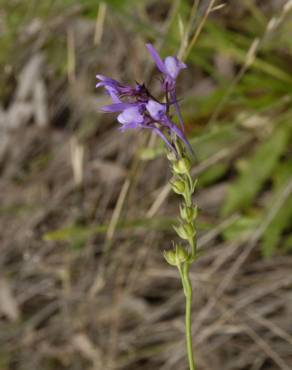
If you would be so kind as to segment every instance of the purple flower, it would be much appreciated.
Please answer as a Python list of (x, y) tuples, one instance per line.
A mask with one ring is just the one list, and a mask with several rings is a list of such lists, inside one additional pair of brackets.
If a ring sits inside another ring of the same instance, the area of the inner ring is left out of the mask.
[(133, 106), (125, 109), (118, 115), (117, 119), (122, 125), (120, 129), (123, 131), (129, 129), (146, 128), (154, 130), (164, 141), (171, 150), (175, 150), (174, 146), (170, 143), (166, 136), (163, 132), (161, 127), (159, 127), (159, 124), (155, 122), (148, 117), (144, 115), (145, 111), (144, 105), (137, 106)]
[(97, 74), (96, 77), (96, 78), (101, 81), (97, 83), (96, 86), (97, 88), (102, 86), (106, 88), (106, 90), (114, 92), (116, 95), (127, 94), (131, 93), (132, 89), (132, 87), (128, 85), (124, 85), (117, 81), (111, 78), (101, 75)]
[(177, 153), (174, 143), (176, 137), (182, 141), (192, 151), (191, 147), (182, 130), (178, 127), (173, 122), (169, 113), (171, 105), (174, 105), (180, 121), (183, 127), (183, 122), (175, 92), (176, 79), (181, 69), (186, 68), (186, 65), (180, 61), (175, 57), (169, 56), (163, 62), (156, 50), (151, 44), (146, 44), (153, 57), (160, 71), (164, 74), (163, 87), (166, 103), (162, 103), (152, 96), (144, 84), (140, 84), (136, 82), (135, 86), (127, 85), (108, 77), (101, 75), (96, 76), (99, 81), (95, 87), (104, 87), (112, 100), (112, 104), (101, 107), (102, 111), (108, 113), (118, 113), (117, 120), (121, 125), (120, 130), (123, 131), (130, 129), (150, 129), (160, 136), (169, 148)]
[(187, 68), (186, 64), (182, 62), (175, 56), (170, 56), (166, 57), (164, 61), (161, 58), (159, 54), (152, 44), (148, 43), (146, 45), (153, 58), (155, 61), (158, 68), (165, 76), (166, 77), (165, 82), (165, 86), (170, 90), (175, 88), (175, 85), (176, 79), (181, 69), (183, 69)]
[(175, 56), (167, 56), (163, 62), (158, 52), (151, 43), (146, 44), (146, 45), (154, 60), (159, 70), (164, 74), (163, 87), (166, 92), (167, 97), (168, 93), (174, 105), (178, 115), (180, 123), (184, 131), (185, 125), (180, 109), (177, 99), (176, 92), (175, 87), (176, 89), (176, 79), (178, 75), (181, 70), (187, 68), (186, 64), (181, 61)]
[(142, 101), (147, 102), (149, 97), (149, 93), (144, 84), (136, 83), (135, 88), (129, 85), (125, 85), (111, 78), (99, 74), (95, 77), (101, 81), (96, 84), (96, 87), (104, 87), (107, 91), (111, 97), (114, 103), (120, 102), (120, 98), (126, 98), (131, 100), (136, 99), (142, 102)]

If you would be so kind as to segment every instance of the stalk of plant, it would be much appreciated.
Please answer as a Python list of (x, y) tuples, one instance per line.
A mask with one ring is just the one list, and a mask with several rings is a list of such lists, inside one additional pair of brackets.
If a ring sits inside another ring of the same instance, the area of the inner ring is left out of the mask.
[[(190, 172), (191, 166), (190, 158), (192, 153), (192, 149), (184, 133), (184, 123), (176, 93), (176, 80), (181, 70), (188, 67), (175, 56), (169, 56), (162, 60), (156, 49), (150, 44), (146, 45), (162, 75), (161, 86), (163, 101), (155, 97), (144, 84), (137, 83), (133, 86), (121, 83), (111, 78), (101, 75), (96, 76), (99, 81), (95, 87), (104, 87), (112, 100), (112, 104), (101, 107), (101, 111), (108, 113), (118, 113), (117, 120), (121, 125), (119, 130), (124, 131), (131, 129), (149, 129), (156, 133), (164, 142), (167, 148), (167, 155), (173, 174), (171, 184), (173, 191), (181, 196), (179, 224), (173, 227), (183, 242), (175, 245), (173, 249), (164, 252), (165, 259), (169, 264), (177, 267), (180, 275), (185, 296), (186, 302), (185, 318), (187, 351), (190, 370), (196, 370), (192, 341), (192, 301), (193, 291), (190, 276), (190, 267), (197, 257), (196, 248), (196, 230), (195, 223), (197, 215), (197, 208), (194, 204), (192, 198), (197, 183), (192, 179)], [(174, 122), (174, 116), (178, 118), (179, 126)]]
[(185, 320), (186, 338), (188, 358), (190, 370), (196, 370), (192, 341), (192, 306), (193, 290), (190, 275), (190, 270), (191, 264), (197, 259), (196, 242), (196, 230), (195, 223), (197, 215), (197, 208), (193, 202), (192, 197), (195, 190), (196, 182), (192, 178), (190, 172), (191, 167), (189, 158), (185, 153), (180, 151), (180, 158), (178, 161), (170, 152), (168, 156), (172, 167), (174, 179), (171, 183), (172, 189), (175, 193), (179, 194), (182, 198), (182, 202), (180, 206), (179, 226), (174, 226), (175, 231), (182, 240), (188, 243), (188, 249), (182, 244), (176, 244), (174, 250), (165, 251), (164, 254), (166, 260), (169, 264), (177, 267), (180, 275), (186, 301)]

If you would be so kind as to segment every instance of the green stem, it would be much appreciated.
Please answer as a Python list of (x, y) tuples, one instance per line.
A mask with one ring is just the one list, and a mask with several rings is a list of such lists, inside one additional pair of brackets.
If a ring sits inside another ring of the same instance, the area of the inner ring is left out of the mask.
[(192, 296), (193, 292), (192, 289), (192, 285), (189, 272), (190, 272), (190, 264), (189, 262), (185, 262), (184, 266), (183, 275), (183, 284), (185, 293), (186, 301), (185, 323), (186, 329), (186, 337), (187, 349), (189, 365), (190, 370), (196, 370), (195, 362), (194, 357), (193, 351), (192, 334)]
[(195, 260), (197, 252), (196, 249), (196, 242), (194, 238), (191, 238), (188, 240), (191, 248), (191, 253), (192, 261)]
[(182, 267), (182, 265), (180, 264), (178, 265), (177, 265), (180, 275), (183, 288), (184, 293), (185, 297), (187, 295), (186, 290), (185, 284), (184, 273)]

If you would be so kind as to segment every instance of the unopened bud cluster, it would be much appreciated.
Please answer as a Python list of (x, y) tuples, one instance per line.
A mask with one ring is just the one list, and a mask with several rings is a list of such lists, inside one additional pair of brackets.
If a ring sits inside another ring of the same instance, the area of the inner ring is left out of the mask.
[(168, 158), (171, 164), (174, 177), (171, 183), (172, 190), (178, 195), (182, 196), (183, 200), (180, 206), (180, 216), (178, 225), (174, 226), (174, 229), (180, 238), (188, 242), (190, 249), (188, 249), (182, 245), (178, 245), (174, 250), (168, 251), (164, 254), (165, 258), (169, 264), (178, 266), (186, 261), (190, 262), (194, 260), (196, 256), (196, 229), (195, 222), (198, 212), (197, 208), (193, 203), (192, 198), (196, 185), (196, 181), (192, 180), (190, 172), (191, 166), (190, 160), (182, 154), (178, 160), (170, 151)]

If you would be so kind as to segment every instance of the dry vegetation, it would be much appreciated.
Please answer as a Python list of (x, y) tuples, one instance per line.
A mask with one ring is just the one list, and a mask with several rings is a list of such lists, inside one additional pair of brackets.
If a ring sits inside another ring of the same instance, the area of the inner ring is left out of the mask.
[[(28, 2), (1, 0), (0, 32), (3, 36), (0, 45), (0, 311), (0, 370), (158, 369), (163, 370), (186, 370), (183, 320), (184, 300), (177, 271), (166, 264), (161, 255), (175, 235), (171, 228), (177, 213), (177, 198), (170, 196), (167, 183), (171, 175), (160, 143), (145, 134), (134, 132), (120, 134), (112, 117), (101, 115), (97, 110), (107, 99), (94, 89), (96, 72), (128, 81), (145, 79), (155, 85), (152, 62), (144, 46), (146, 40), (152, 40), (166, 55), (178, 51), (182, 43), (179, 28), (190, 26), (190, 41), (204, 16), (209, 1), (201, 1), (197, 12), (190, 18), (192, 1), (106, 1), (100, 5), (98, 1), (43, 1), (40, 6), (32, 0)], [(291, 9), (282, 1), (247, 1), (227, 2), (225, 7), (212, 12), (186, 61), (190, 65), (179, 84), (190, 137), (197, 155), (194, 171), (201, 179), (196, 198), (200, 208), (199, 243), (202, 254), (192, 273), (195, 292), (194, 317), (194, 338), (196, 355), (200, 370), (288, 370), (292, 368), (292, 290), (291, 221), (292, 217), (291, 110), (292, 77)]]

